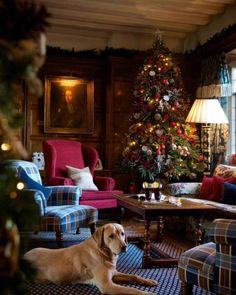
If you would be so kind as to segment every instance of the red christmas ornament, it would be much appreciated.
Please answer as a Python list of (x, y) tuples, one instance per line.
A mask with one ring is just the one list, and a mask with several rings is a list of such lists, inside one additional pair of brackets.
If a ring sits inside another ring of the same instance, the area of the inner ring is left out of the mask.
[(157, 149), (156, 153), (158, 154), (156, 155), (161, 155), (161, 150), (159, 149)]
[(178, 101), (175, 101), (174, 104), (175, 107), (178, 108), (179, 108), (180, 105)]
[(180, 135), (182, 132), (180, 128), (178, 128), (177, 131), (178, 134)]
[(201, 156), (200, 154), (198, 160), (200, 161), (204, 161), (204, 157), (201, 153)]
[(149, 109), (152, 110), (157, 107), (153, 104), (149, 104)]
[(167, 114), (165, 114), (164, 117), (165, 120), (168, 120), (169, 119), (169, 115)]
[(160, 93), (156, 93), (155, 96), (156, 99), (160, 99)]
[(172, 121), (168, 124), (172, 127), (175, 127), (176, 126), (176, 122)]
[(145, 169), (148, 169), (149, 167), (149, 163), (148, 162), (144, 162), (143, 165)]

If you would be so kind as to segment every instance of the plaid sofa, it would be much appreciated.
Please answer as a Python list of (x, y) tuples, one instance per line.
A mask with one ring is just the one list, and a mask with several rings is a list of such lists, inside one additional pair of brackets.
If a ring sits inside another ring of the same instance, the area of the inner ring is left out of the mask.
[(184, 252), (180, 257), (178, 265), (178, 275), (181, 282), (181, 294), (191, 294), (192, 286), (196, 285), (201, 288), (214, 292), (215, 294), (228, 295), (236, 294), (236, 220), (226, 219), (217, 219), (212, 222), (210, 228), (209, 235), (211, 242), (195, 247)]
[[(56, 239), (59, 246), (61, 246), (63, 232), (74, 231), (78, 232), (78, 228), (84, 226), (90, 226), (92, 232), (95, 228), (95, 224), (98, 218), (98, 210), (91, 206), (83, 205), (79, 205), (79, 199), (81, 195), (81, 189), (77, 186), (43, 186), (39, 171), (36, 165), (32, 162), (20, 160), (8, 160), (7, 165), (16, 172), (16, 177), (21, 178), (21, 173), (23, 169), (29, 178), (34, 188), (28, 186), (25, 191), (31, 192), (33, 197), (39, 208), (40, 216), (40, 226), (39, 230), (46, 231), (54, 231), (56, 234)], [(50, 192), (47, 199), (44, 192), (48, 188)]]

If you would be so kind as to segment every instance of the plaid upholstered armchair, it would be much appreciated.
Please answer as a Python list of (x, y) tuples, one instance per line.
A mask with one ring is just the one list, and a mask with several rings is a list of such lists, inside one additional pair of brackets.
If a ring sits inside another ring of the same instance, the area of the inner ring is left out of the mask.
[(43, 186), (39, 171), (36, 165), (31, 162), (20, 160), (10, 160), (6, 162), (10, 168), (16, 170), (16, 175), (25, 185), (25, 190), (32, 192), (32, 196), (39, 207), (41, 219), (39, 231), (54, 231), (56, 235), (56, 239), (58, 246), (62, 246), (63, 232), (73, 231), (78, 232), (80, 226), (90, 226), (91, 233), (93, 233), (95, 229), (95, 225), (98, 217), (98, 212), (96, 208), (85, 205), (79, 205), (79, 200), (81, 193), (81, 189), (77, 186)]
[(193, 286), (194, 285), (220, 295), (231, 295), (236, 294), (236, 220), (228, 219), (217, 219), (212, 222), (209, 233), (209, 235), (211, 242), (197, 246), (184, 252), (179, 259), (178, 270), (179, 279), (181, 280), (181, 294), (192, 294)]

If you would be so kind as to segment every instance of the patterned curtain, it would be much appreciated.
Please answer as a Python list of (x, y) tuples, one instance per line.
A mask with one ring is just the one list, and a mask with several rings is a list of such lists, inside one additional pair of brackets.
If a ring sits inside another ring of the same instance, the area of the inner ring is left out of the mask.
[(227, 146), (227, 143), (229, 135), (229, 131), (228, 124), (212, 124), (211, 127), (211, 171), (212, 173), (217, 165), (217, 164), (225, 162)]
[[(225, 58), (225, 54), (218, 54), (207, 58), (202, 60), (201, 65), (201, 69), (199, 85), (198, 89), (196, 94), (198, 98), (226, 98), (227, 96), (231, 96), (232, 93), (228, 68)], [(226, 151), (227, 147), (228, 135), (229, 137), (228, 130), (229, 132), (228, 124), (211, 124), (211, 171), (213, 171), (217, 164), (225, 162)]]
[(220, 54), (212, 56), (202, 60), (201, 64), (201, 68), (199, 86), (196, 94), (198, 98), (208, 98), (219, 97), (217, 98), (223, 97), (230, 96), (232, 92), (231, 91), (231, 87), (228, 68), (225, 58), (225, 54)]

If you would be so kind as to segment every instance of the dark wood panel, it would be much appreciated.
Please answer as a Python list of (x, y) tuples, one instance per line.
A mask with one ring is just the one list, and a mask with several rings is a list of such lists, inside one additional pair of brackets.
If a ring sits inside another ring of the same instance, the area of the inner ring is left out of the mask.
[[(123, 173), (119, 168), (119, 164), (124, 144), (125, 134), (130, 126), (129, 118), (132, 111), (134, 83), (140, 66), (143, 62), (143, 54), (128, 58), (126, 57), (110, 57), (106, 59), (100, 58), (83, 58), (49, 57), (40, 72), (40, 76), (43, 82), (46, 75), (76, 76), (85, 79), (90, 79), (94, 81), (94, 129), (92, 134), (72, 134), (44, 133), (44, 97), (36, 98), (25, 92), (25, 115), (26, 119), (23, 139), (30, 154), (36, 151), (42, 151), (42, 140), (53, 138), (76, 140), (93, 147), (97, 149), (104, 169), (109, 171), (109, 175), (111, 175), (117, 180), (117, 187), (126, 191), (128, 187), (129, 175)], [(178, 57), (178, 63), (181, 65), (188, 84), (191, 84), (192, 74), (190, 69), (191, 61), (186, 61), (184, 57)]]

